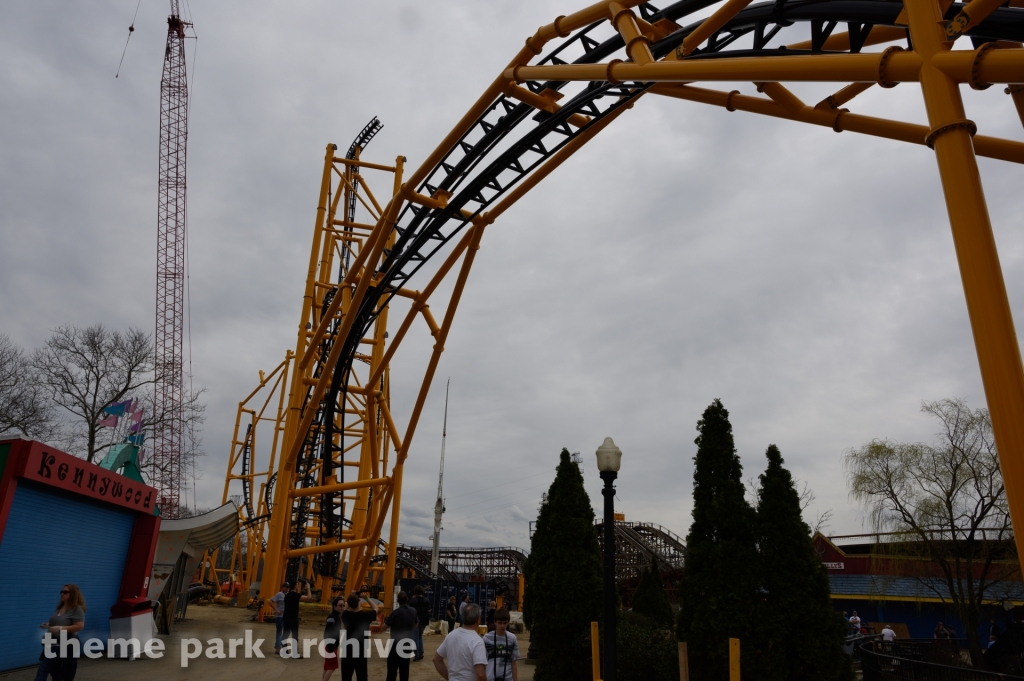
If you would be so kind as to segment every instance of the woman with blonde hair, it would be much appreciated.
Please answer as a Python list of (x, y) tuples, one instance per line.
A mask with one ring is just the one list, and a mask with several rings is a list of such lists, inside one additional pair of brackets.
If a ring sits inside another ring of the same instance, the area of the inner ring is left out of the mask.
[[(73, 681), (77, 671), (77, 657), (72, 655), (72, 647), (68, 645), (67, 650), (61, 650), (59, 644), (62, 630), (68, 640), (78, 638), (78, 634), (84, 627), (86, 604), (79, 588), (73, 584), (64, 584), (60, 591), (60, 598), (55, 611), (48, 621), (40, 624), (41, 629), (47, 629), (55, 643), (50, 646), (49, 654), (53, 657), (47, 657), (47, 649), (40, 656), (40, 665), (34, 681), (46, 681), (48, 675), (55, 681)], [(61, 657), (64, 653), (68, 657)]]

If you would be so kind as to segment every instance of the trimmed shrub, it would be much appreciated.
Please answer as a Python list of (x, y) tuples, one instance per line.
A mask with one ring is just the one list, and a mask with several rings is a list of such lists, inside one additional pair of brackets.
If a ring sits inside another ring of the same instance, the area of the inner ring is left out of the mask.
[(678, 655), (678, 646), (670, 630), (666, 628), (653, 619), (635, 612), (625, 612), (620, 614), (617, 624), (617, 651), (618, 681), (675, 681), (679, 680)]

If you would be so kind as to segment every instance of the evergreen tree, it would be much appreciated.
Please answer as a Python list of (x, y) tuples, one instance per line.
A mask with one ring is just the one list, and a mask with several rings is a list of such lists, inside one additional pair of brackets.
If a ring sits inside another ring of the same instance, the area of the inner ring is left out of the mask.
[(728, 638), (739, 638), (741, 643), (741, 666), (745, 678), (772, 679), (770, 660), (766, 660), (760, 647), (761, 599), (754, 511), (745, 498), (741, 464), (736, 452), (728, 412), (717, 398), (707, 408), (697, 426), (694, 480), (692, 522), (686, 541), (687, 550), (684, 574), (680, 584), (680, 610), (677, 620), (677, 638), (688, 643), (690, 674), (693, 681), (720, 681), (728, 678)]
[(762, 584), (766, 592), (766, 611), (773, 626), (765, 632), (771, 649), (782, 654), (776, 658), (783, 666), (781, 677), (794, 681), (844, 681), (854, 678), (849, 658), (842, 651), (845, 628), (841, 616), (832, 608), (828, 575), (813, 546), (809, 526), (802, 520), (799, 495), (777, 447), (771, 444), (765, 453), (769, 464), (760, 478), (757, 510), (760, 553), (763, 567)]
[(650, 567), (644, 569), (633, 597), (632, 606), (633, 612), (649, 617), (658, 624), (666, 628), (671, 628), (674, 618), (671, 604), (666, 591), (657, 557), (653, 555)]
[(590, 681), (591, 675), (590, 622), (602, 620), (602, 558), (598, 542), (594, 513), (578, 465), (571, 461), (569, 451), (563, 448), (555, 478), (541, 507), (531, 543), (531, 552), (525, 567), (526, 588), (524, 614), (538, 658), (535, 674), (536, 681)]

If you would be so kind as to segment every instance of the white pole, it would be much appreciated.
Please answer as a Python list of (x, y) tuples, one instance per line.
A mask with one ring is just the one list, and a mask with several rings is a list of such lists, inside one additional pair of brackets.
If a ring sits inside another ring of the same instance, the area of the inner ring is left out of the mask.
[(434, 530), (432, 538), (433, 539), (430, 570), (434, 575), (438, 575), (439, 559), (439, 541), (441, 529), (442, 516), (444, 511), (443, 490), (443, 479), (448, 401), (450, 379), (449, 377), (446, 387), (446, 394), (440, 464), (439, 483), (438, 491), (434, 509)]

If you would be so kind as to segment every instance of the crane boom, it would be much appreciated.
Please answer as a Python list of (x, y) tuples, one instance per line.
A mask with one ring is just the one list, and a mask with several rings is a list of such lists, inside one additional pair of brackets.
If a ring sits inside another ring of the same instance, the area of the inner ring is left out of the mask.
[(178, 518), (182, 483), (183, 413), (184, 390), (183, 347), (186, 234), (186, 159), (188, 116), (188, 94), (184, 43), (186, 23), (180, 18), (178, 0), (172, 0), (161, 83), (159, 163), (158, 182), (157, 269), (156, 291), (154, 416), (162, 421), (155, 434), (153, 446), (152, 485), (158, 489), (158, 504), (164, 517)]

